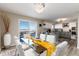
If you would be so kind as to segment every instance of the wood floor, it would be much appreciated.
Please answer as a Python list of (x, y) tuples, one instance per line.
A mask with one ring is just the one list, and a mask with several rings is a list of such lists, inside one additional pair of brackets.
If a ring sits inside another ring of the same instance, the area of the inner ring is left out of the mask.
[(63, 51), (62, 52), (60, 55), (61, 56), (79, 56), (79, 49), (77, 49), (77, 45), (76, 42), (77, 44), (76, 40), (70, 40), (68, 43), (68, 44), (67, 48)]
[(78, 49), (75, 47), (68, 47), (59, 55), (62, 56), (79, 56), (79, 49)]

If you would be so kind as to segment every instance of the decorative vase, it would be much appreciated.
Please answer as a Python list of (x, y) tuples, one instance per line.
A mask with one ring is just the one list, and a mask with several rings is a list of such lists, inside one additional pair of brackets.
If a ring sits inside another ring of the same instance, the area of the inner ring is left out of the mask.
[(5, 48), (6, 48), (10, 47), (11, 41), (11, 34), (7, 32), (7, 33), (4, 34), (4, 44)]

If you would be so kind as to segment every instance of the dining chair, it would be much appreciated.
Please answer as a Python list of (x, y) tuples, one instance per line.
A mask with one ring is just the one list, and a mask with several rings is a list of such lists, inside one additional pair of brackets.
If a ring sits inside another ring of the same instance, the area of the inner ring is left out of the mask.
[(46, 40), (47, 41), (51, 43), (56, 43), (56, 40), (55, 35), (47, 35)]
[(44, 34), (40, 34), (40, 39), (45, 40), (46, 39), (46, 35)]
[(23, 50), (21, 45), (17, 45), (16, 48), (16, 53), (15, 51), (16, 54), (14, 55), (19, 56), (24, 56), (24, 50)]
[(16, 50), (15, 55), (18, 56), (38, 56), (38, 52), (37, 54), (32, 48), (29, 48), (25, 50), (22, 48), (22, 44), (20, 43), (18, 38), (16, 38)]
[[(62, 42), (56, 46), (56, 50), (55, 51), (51, 56), (60, 56), (62, 52), (62, 51), (66, 50), (64, 49), (68, 47), (67, 46), (68, 42), (66, 41), (64, 41)], [(48, 51), (44, 51), (44, 52), (39, 55), (41, 56), (46, 56), (46, 52)]]
[(52, 53), (52, 56), (60, 56), (63, 52), (64, 50), (65, 52), (66, 47), (67, 49), (68, 43), (67, 41), (64, 41), (60, 43), (56, 46), (56, 50), (53, 55)]

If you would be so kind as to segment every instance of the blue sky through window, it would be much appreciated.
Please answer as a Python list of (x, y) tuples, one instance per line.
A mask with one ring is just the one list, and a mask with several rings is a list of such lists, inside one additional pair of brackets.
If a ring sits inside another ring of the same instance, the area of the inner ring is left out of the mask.
[(20, 21), (20, 29), (29, 29), (29, 22), (24, 21)]
[(32, 30), (36, 30), (37, 27), (36, 23), (24, 21), (20, 21), (20, 29), (23, 30), (29, 29)]

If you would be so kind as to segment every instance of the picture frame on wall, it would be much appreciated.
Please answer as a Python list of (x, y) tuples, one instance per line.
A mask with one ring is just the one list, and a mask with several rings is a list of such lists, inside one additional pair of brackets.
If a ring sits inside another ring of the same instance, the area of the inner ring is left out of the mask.
[(39, 24), (39, 27), (42, 27), (42, 24)]
[(72, 27), (72, 30), (76, 30), (76, 27)]
[(63, 27), (69, 27), (69, 24), (67, 23), (63, 23)]

